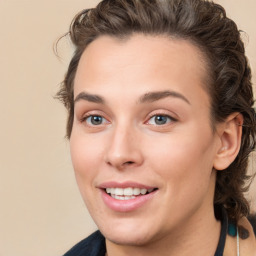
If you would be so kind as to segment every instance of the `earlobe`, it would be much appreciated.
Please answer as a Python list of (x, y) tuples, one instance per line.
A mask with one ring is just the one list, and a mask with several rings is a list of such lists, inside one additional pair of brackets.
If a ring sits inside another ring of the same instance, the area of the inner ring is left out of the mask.
[(214, 169), (219, 170), (223, 170), (227, 168), (235, 159), (239, 152), (241, 143), (242, 133), (243, 118), (242, 114), (238, 113), (233, 113), (224, 121), (219, 132), (219, 135), (221, 140), (221, 144), (218, 150), (217, 151), (216, 156), (214, 162)]

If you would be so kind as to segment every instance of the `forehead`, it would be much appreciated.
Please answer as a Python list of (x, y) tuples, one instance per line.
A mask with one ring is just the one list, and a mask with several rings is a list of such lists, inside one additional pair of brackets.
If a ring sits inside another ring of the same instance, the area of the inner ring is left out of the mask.
[[(96, 89), (101, 85), (106, 85), (106, 88), (111, 89), (114, 84), (118, 84), (123, 89), (127, 88), (131, 91), (132, 87), (136, 82), (136, 89), (139, 93), (140, 89), (145, 91), (147, 86), (152, 85), (166, 86), (170, 85), (178, 91), (187, 90), (195, 85), (201, 89), (205, 87), (207, 79), (207, 67), (204, 55), (194, 44), (186, 40), (162, 36), (158, 36), (135, 34), (128, 38), (123, 39), (107, 36), (102, 36), (95, 40), (87, 47), (82, 55), (79, 63), (75, 79), (74, 96), (85, 89), (90, 91)], [(190, 94), (194, 91), (190, 89)]]

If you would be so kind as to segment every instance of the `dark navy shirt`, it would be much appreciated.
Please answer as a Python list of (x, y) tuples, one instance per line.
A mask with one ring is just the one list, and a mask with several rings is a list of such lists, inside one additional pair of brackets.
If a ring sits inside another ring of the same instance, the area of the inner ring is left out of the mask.
[(73, 247), (66, 253), (65, 252), (64, 256), (105, 256), (106, 250), (105, 240), (104, 236), (99, 232), (101, 231), (96, 231), (88, 237), (77, 244)]

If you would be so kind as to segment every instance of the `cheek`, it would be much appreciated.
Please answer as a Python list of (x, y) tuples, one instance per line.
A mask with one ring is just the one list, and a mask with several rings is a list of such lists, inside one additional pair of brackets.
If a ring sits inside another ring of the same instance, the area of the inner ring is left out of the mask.
[(100, 161), (99, 160), (102, 156), (102, 146), (97, 143), (96, 142), (93, 138), (89, 137), (83, 136), (72, 135), (70, 139), (70, 149), (72, 162), (78, 184), (79, 186), (79, 183), (80, 179), (87, 182), (92, 182), (92, 178), (96, 175), (99, 169), (98, 163), (99, 165)]
[(158, 174), (168, 180), (170, 180), (174, 183), (173, 186), (184, 186), (187, 184), (195, 184), (202, 183), (202, 179), (209, 179), (212, 171), (213, 161), (213, 141), (212, 136), (208, 133), (203, 134), (190, 129), (190, 133), (172, 134), (169, 135), (164, 138), (159, 138), (153, 146), (145, 145), (144, 148), (146, 149), (147, 159), (150, 159), (150, 164)]
[(198, 143), (197, 148), (192, 140), (187, 139), (183, 144), (180, 139), (178, 142), (172, 141), (173, 142), (164, 145), (165, 150), (155, 152), (158, 156), (158, 160), (154, 168), (165, 182), (165, 188), (168, 202), (173, 202), (172, 208), (174, 204), (177, 210), (187, 209), (188, 212), (193, 211), (201, 205), (205, 198), (212, 200), (212, 192), (211, 188), (212, 170), (211, 157), (212, 159), (211, 147)]
[(73, 134), (70, 139), (70, 150), (73, 167), (77, 184), (83, 199), (89, 211), (90, 212), (95, 214), (96, 211), (95, 206), (94, 194), (95, 192), (95, 178), (98, 174), (100, 169), (99, 163), (99, 159), (101, 154), (100, 151), (102, 147), (89, 138), (84, 136), (80, 136)]

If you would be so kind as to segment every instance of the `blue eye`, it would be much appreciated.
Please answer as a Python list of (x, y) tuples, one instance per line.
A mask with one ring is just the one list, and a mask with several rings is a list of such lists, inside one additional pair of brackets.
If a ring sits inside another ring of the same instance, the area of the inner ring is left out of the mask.
[(107, 122), (106, 119), (101, 116), (97, 115), (92, 115), (87, 117), (86, 116), (85, 121), (90, 125), (91, 125), (95, 126), (100, 125)]
[(169, 116), (165, 115), (155, 115), (153, 116), (149, 119), (148, 124), (155, 125), (164, 125), (169, 123), (175, 120)]

